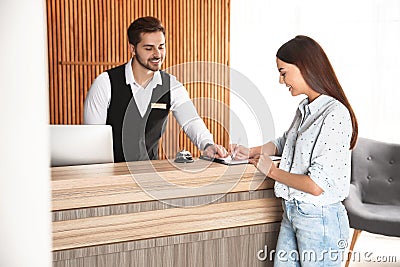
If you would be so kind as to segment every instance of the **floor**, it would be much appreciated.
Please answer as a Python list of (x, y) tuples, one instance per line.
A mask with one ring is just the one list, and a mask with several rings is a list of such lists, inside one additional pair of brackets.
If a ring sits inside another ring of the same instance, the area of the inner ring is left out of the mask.
[[(383, 267), (400, 267), (400, 238), (384, 236), (382, 235), (373, 234), (366, 232), (362, 232), (353, 250), (355, 255), (354, 260), (350, 262), (350, 267), (370, 267), (374, 266)], [(354, 232), (351, 229), (350, 238)], [(351, 241), (351, 237), (348, 243), (352, 242)]]

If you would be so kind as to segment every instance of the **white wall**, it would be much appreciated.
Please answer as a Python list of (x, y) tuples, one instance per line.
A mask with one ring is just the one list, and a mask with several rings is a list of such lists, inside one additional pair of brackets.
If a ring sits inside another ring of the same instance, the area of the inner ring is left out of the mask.
[(21, 0), (7, 1), (1, 0), (0, 5), (0, 116), (1, 125), (0, 138), (0, 266), (8, 267), (23, 266), (51, 266), (51, 229), (50, 206), (50, 184), (47, 125), (48, 121), (48, 90), (45, 15), (44, 1), (38, 0)]
[[(278, 83), (278, 72), (276, 68), (275, 55), (278, 48), (284, 43), (299, 34), (311, 36), (323, 47), (329, 58), (356, 114), (359, 124), (359, 136), (385, 141), (400, 143), (400, 90), (397, 80), (400, 74), (400, 0), (331, 0), (327, 1), (313, 0), (287, 0), (283, 1), (269, 0), (232, 0), (231, 7), (231, 67), (245, 75), (256, 84), (266, 100), (271, 111), (274, 122), (276, 136), (281, 135), (289, 126), (299, 102), (304, 96), (292, 97), (286, 88)], [(253, 136), (248, 139), (256, 140), (249, 145), (259, 145), (259, 136)], [(250, 124), (247, 128), (250, 135), (257, 132)], [(237, 98), (232, 97), (231, 106), (236, 106)]]

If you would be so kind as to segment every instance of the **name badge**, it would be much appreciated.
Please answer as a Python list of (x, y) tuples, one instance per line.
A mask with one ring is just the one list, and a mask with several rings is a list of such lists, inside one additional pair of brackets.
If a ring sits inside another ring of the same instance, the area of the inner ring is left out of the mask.
[(154, 109), (165, 109), (167, 108), (167, 104), (165, 103), (151, 103), (151, 108)]

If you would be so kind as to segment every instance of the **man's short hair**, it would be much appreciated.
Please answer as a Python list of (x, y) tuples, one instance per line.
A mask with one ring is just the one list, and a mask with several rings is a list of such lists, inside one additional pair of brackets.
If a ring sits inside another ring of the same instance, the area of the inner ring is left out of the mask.
[(141, 33), (150, 33), (160, 31), (165, 35), (165, 30), (160, 20), (154, 17), (148, 16), (144, 17), (139, 18), (132, 22), (127, 31), (128, 35), (129, 43), (135, 46), (141, 41)]

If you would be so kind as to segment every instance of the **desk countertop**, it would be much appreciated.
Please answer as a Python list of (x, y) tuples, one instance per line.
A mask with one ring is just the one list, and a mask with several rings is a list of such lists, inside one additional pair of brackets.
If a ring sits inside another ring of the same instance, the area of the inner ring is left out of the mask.
[(52, 212), (57, 211), (130, 203), (136, 203), (150, 201), (158, 199), (169, 199), (217, 194), (222, 194), (254, 190), (273, 189), (273, 181), (267, 178), (252, 165), (241, 165), (229, 166), (197, 159), (193, 163), (179, 164), (165, 160), (86, 165), (63, 167), (55, 167), (51, 168), (52, 184)]
[[(78, 261), (83, 257), (86, 261), (94, 260), (93, 267), (97, 264), (97, 260), (103, 257), (112, 257), (114, 261), (125, 260), (120, 258), (121, 253), (131, 253), (135, 262), (140, 260), (135, 253), (149, 253), (144, 260), (154, 254), (153, 249), (160, 246), (180, 260), (190, 257), (174, 253), (176, 245), (185, 249), (195, 243), (203, 248), (215, 242), (215, 250), (222, 251), (226, 247), (223, 242), (228, 237), (239, 245), (246, 241), (253, 250), (261, 246), (255, 241), (262, 237), (260, 242), (273, 245), (282, 215), (281, 203), (273, 194), (273, 180), (267, 178), (252, 165), (248, 164), (229, 166), (197, 159), (192, 164), (177, 164), (167, 160), (57, 167), (51, 168), (52, 179), (53, 257), (56, 262), (71, 261)], [(242, 260), (252, 262), (248, 255), (244, 255)]]

